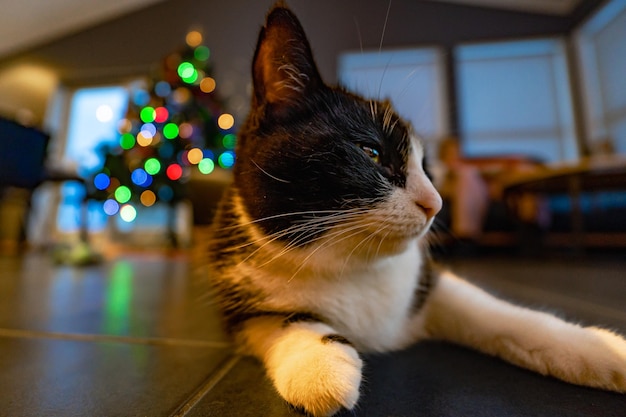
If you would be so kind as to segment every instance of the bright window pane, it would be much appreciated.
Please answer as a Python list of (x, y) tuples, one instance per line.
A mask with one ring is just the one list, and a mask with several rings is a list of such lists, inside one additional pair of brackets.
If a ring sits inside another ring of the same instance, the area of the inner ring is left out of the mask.
[(460, 129), (465, 153), (471, 156), (484, 155), (520, 154), (538, 158), (545, 161), (556, 161), (576, 158), (578, 154), (574, 131), (569, 85), (563, 48), (559, 40), (537, 40), (468, 45), (458, 47), (456, 52)]
[(89, 173), (101, 166), (103, 155), (100, 146), (113, 144), (118, 141), (117, 126), (119, 122), (123, 117), (126, 111), (128, 100), (128, 92), (125, 87), (114, 87), (88, 88), (79, 90), (74, 94), (71, 104), (65, 158), (77, 166), (80, 173)]
[(584, 100), (588, 144), (592, 152), (611, 152), (626, 153), (626, 14), (626, 0), (613, 0), (583, 25), (577, 34), (576, 39), (579, 53)]

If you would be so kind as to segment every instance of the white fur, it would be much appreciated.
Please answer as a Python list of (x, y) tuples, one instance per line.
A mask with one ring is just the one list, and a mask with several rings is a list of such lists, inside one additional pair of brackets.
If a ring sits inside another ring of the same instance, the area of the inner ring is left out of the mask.
[(468, 346), (492, 355), (498, 356), (512, 363), (545, 375), (550, 375), (572, 383), (622, 392), (626, 392), (626, 340), (606, 330), (595, 328), (586, 328), (566, 322), (549, 314), (515, 306), (494, 297), (448, 272), (443, 274), (440, 281), (431, 296), (425, 310), (425, 330), (432, 337), (446, 340)]
[(341, 277), (329, 276), (321, 272), (309, 271), (286, 283), (285, 277), (267, 276), (260, 276), (259, 284), (269, 296), (267, 303), (277, 311), (289, 311), (295, 306), (304, 311), (318, 314), (331, 320), (336, 331), (347, 338), (362, 351), (384, 351), (407, 346), (414, 338), (413, 332), (407, 332), (407, 324), (409, 319), (406, 314), (415, 292), (421, 261), (415, 240), (401, 254), (380, 260), (358, 269), (346, 270)]
[(352, 409), (358, 400), (361, 378), (362, 362), (356, 350), (351, 346), (339, 343), (320, 343), (321, 337), (334, 332), (329, 326), (319, 323), (298, 323), (293, 325), (279, 337), (266, 354), (265, 361), (268, 373), (279, 393), (291, 404), (303, 407), (314, 415), (332, 415), (342, 407)]

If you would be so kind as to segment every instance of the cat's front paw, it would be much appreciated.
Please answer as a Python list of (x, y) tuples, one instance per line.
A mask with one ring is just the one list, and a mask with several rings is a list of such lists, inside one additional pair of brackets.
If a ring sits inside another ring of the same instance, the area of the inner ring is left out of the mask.
[(267, 363), (269, 373), (277, 390), (286, 401), (314, 416), (331, 416), (342, 408), (352, 409), (358, 401), (361, 378), (362, 362), (356, 350), (340, 336), (334, 335), (321, 336), (316, 332), (304, 328), (296, 331), (301, 335), (291, 335), (289, 342), (276, 344), (272, 352), (272, 360)]
[(626, 340), (620, 336), (607, 330), (595, 327), (588, 328), (595, 335), (595, 343), (602, 347), (595, 350), (595, 354), (594, 363), (587, 368), (588, 375), (585, 375), (585, 384), (608, 390), (626, 393)]

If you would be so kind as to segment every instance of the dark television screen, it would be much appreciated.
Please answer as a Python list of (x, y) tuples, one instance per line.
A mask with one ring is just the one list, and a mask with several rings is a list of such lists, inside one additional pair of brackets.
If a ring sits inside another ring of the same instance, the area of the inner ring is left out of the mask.
[(21, 125), (13, 121), (0, 118), (0, 186), (10, 186), (32, 188), (38, 185), (43, 177), (44, 163), (49, 136), (39, 130)]

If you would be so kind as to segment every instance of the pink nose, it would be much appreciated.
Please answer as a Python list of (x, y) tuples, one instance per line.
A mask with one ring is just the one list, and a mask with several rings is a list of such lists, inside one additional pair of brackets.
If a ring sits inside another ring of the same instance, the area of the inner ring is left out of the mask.
[(441, 197), (437, 191), (431, 186), (430, 189), (424, 190), (426, 192), (420, 193), (419, 197), (416, 201), (416, 203), (423, 211), (426, 215), (428, 219), (433, 217), (441, 210), (442, 206), (442, 201)]

